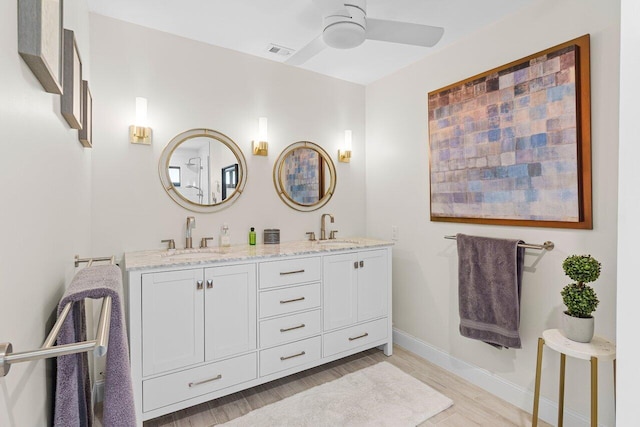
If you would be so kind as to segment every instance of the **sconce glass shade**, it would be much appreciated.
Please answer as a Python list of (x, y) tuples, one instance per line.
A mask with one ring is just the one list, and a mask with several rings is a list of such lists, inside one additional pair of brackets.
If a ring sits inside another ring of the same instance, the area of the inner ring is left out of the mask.
[(258, 139), (253, 141), (252, 142), (252, 151), (254, 155), (267, 156), (268, 154), (268, 122), (266, 117), (260, 117), (258, 125)]
[(135, 124), (129, 127), (129, 137), (130, 143), (150, 145), (151, 143), (151, 137), (152, 133), (151, 128), (147, 127), (147, 99), (142, 97), (136, 97), (136, 117)]
[(339, 162), (348, 163), (350, 162), (352, 147), (352, 130), (345, 130), (344, 148), (338, 150), (338, 158)]

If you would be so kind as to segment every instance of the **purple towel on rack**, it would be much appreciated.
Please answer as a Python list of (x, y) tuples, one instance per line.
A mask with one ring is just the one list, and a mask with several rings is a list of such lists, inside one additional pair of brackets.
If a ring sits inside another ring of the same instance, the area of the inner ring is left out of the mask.
[[(103, 426), (109, 427), (132, 426), (136, 425), (135, 409), (133, 397), (128, 348), (123, 306), (121, 298), (122, 288), (122, 274), (120, 268), (114, 265), (88, 266), (77, 273), (65, 293), (58, 306), (58, 316), (68, 302), (73, 302), (72, 309), (63, 324), (57, 340), (58, 345), (82, 341), (86, 340), (86, 329), (84, 313), (84, 298), (96, 299), (111, 295), (112, 301), (110, 331), (106, 358)], [(90, 383), (88, 373), (87, 352), (58, 357), (54, 426), (59, 427), (92, 426), (92, 411)]]
[(496, 239), (458, 234), (456, 238), (458, 253), (460, 334), (466, 337), (483, 341), (496, 347), (521, 348), (521, 342), (519, 334), (520, 308), (520, 293), (524, 256), (524, 249), (518, 247), (519, 240)]

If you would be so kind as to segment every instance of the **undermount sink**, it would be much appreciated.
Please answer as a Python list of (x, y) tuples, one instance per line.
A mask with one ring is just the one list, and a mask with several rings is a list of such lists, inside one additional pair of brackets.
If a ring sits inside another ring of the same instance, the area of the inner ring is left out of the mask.
[(204, 248), (200, 249), (189, 249), (170, 251), (165, 252), (161, 256), (166, 258), (175, 259), (204, 259), (212, 257), (214, 255), (221, 253), (218, 248)]
[(316, 242), (320, 245), (345, 245), (354, 244), (358, 244), (360, 243), (356, 240), (348, 239), (329, 239), (325, 240), (319, 240)]

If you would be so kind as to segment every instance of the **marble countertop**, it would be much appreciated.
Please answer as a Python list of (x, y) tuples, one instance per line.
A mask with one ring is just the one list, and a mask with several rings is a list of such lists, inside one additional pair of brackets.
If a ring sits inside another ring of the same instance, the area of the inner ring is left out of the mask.
[(273, 258), (298, 255), (316, 254), (355, 249), (362, 249), (391, 246), (394, 242), (365, 238), (356, 237), (321, 241), (304, 241), (284, 242), (280, 244), (262, 244), (253, 246), (247, 245), (235, 245), (227, 247), (214, 247), (198, 249), (153, 250), (132, 252), (126, 252), (124, 256), (126, 271), (159, 267), (182, 266), (207, 264), (256, 259), (261, 258)]

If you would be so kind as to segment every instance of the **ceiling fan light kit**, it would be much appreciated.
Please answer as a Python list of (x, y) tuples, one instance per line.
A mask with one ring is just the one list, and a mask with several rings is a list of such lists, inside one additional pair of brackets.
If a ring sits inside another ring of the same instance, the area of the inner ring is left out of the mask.
[(344, 4), (347, 14), (337, 11), (330, 15), (324, 17), (323, 22), (324, 29), (322, 38), (326, 45), (333, 48), (344, 49), (348, 49), (356, 47), (363, 43), (366, 38), (366, 14), (364, 9), (365, 5), (364, 0), (356, 1), (352, 0), (353, 4)]
[(366, 11), (366, 0), (351, 0), (347, 3), (342, 0), (313, 0), (313, 2), (323, 14), (323, 32), (294, 54), (285, 62), (292, 65), (301, 65), (323, 50), (327, 46), (340, 49), (348, 49), (361, 45), (366, 39), (427, 47), (432, 47), (441, 39), (444, 32), (444, 28), (427, 25), (394, 21), (368, 18)]

